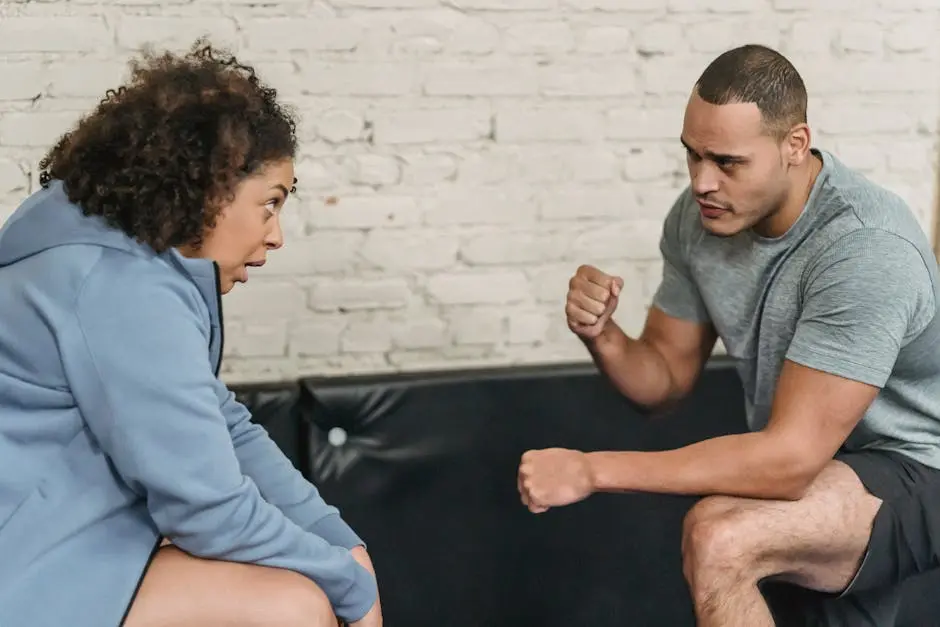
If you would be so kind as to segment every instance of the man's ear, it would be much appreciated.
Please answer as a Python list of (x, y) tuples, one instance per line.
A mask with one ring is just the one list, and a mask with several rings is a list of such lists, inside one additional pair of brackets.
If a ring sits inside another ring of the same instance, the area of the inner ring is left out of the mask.
[(785, 139), (785, 154), (786, 162), (791, 166), (797, 166), (802, 164), (806, 160), (809, 155), (812, 144), (811, 130), (807, 124), (803, 123), (795, 126), (789, 130)]

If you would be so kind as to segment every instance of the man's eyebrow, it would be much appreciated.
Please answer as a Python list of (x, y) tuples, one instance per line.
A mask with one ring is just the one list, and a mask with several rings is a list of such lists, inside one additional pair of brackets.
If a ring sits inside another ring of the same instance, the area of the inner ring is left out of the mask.
[[(744, 155), (726, 154), (712, 152), (705, 150), (705, 157), (713, 161), (730, 163), (733, 162), (743, 163), (749, 161), (748, 157)], [(690, 152), (697, 154), (684, 139), (680, 137), (681, 144)]]
[(281, 190), (286, 198), (289, 194), (289, 191), (284, 185), (280, 184), (276, 184), (270, 188), (273, 189)]

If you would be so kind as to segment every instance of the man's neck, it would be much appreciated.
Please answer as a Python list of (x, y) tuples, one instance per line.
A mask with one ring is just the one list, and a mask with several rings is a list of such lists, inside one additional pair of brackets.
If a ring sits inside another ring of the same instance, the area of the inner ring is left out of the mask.
[(818, 175), (822, 168), (822, 162), (820, 157), (814, 153), (810, 153), (805, 165), (793, 174), (793, 180), (788, 194), (782, 206), (776, 211), (762, 224), (755, 229), (759, 234), (765, 237), (779, 237), (785, 234), (796, 222), (804, 210)]

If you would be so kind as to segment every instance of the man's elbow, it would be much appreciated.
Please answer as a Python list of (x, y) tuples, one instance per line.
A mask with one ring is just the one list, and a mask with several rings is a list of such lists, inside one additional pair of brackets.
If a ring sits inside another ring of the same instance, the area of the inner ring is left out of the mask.
[(809, 491), (822, 467), (815, 460), (811, 459), (804, 453), (790, 456), (783, 460), (779, 470), (771, 480), (775, 484), (774, 489), (778, 493), (777, 499), (790, 501), (798, 501), (804, 498)]
[(798, 501), (803, 499), (809, 490), (810, 482), (803, 481), (794, 477), (783, 482), (774, 489), (777, 493), (776, 498), (785, 501)]

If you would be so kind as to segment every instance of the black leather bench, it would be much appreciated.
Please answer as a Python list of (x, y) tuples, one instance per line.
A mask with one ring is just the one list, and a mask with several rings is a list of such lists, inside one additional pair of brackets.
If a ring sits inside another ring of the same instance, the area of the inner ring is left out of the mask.
[[(521, 505), (516, 489), (516, 472), (521, 454), (527, 449), (558, 446), (587, 450), (652, 450), (676, 447), (709, 437), (745, 429), (739, 379), (730, 364), (720, 357), (712, 360), (695, 391), (680, 407), (663, 416), (648, 416), (619, 395), (589, 364), (310, 379), (279, 385), (238, 386), (235, 391), (292, 461), (368, 542), (382, 587), (383, 605), (387, 627), (446, 627), (693, 626), (692, 609), (682, 575), (679, 543), (682, 518), (695, 499), (651, 494), (596, 495), (581, 503), (534, 516)], [(921, 627), (939, 623), (940, 603), (932, 591), (940, 588), (940, 573), (910, 583), (900, 627)]]

